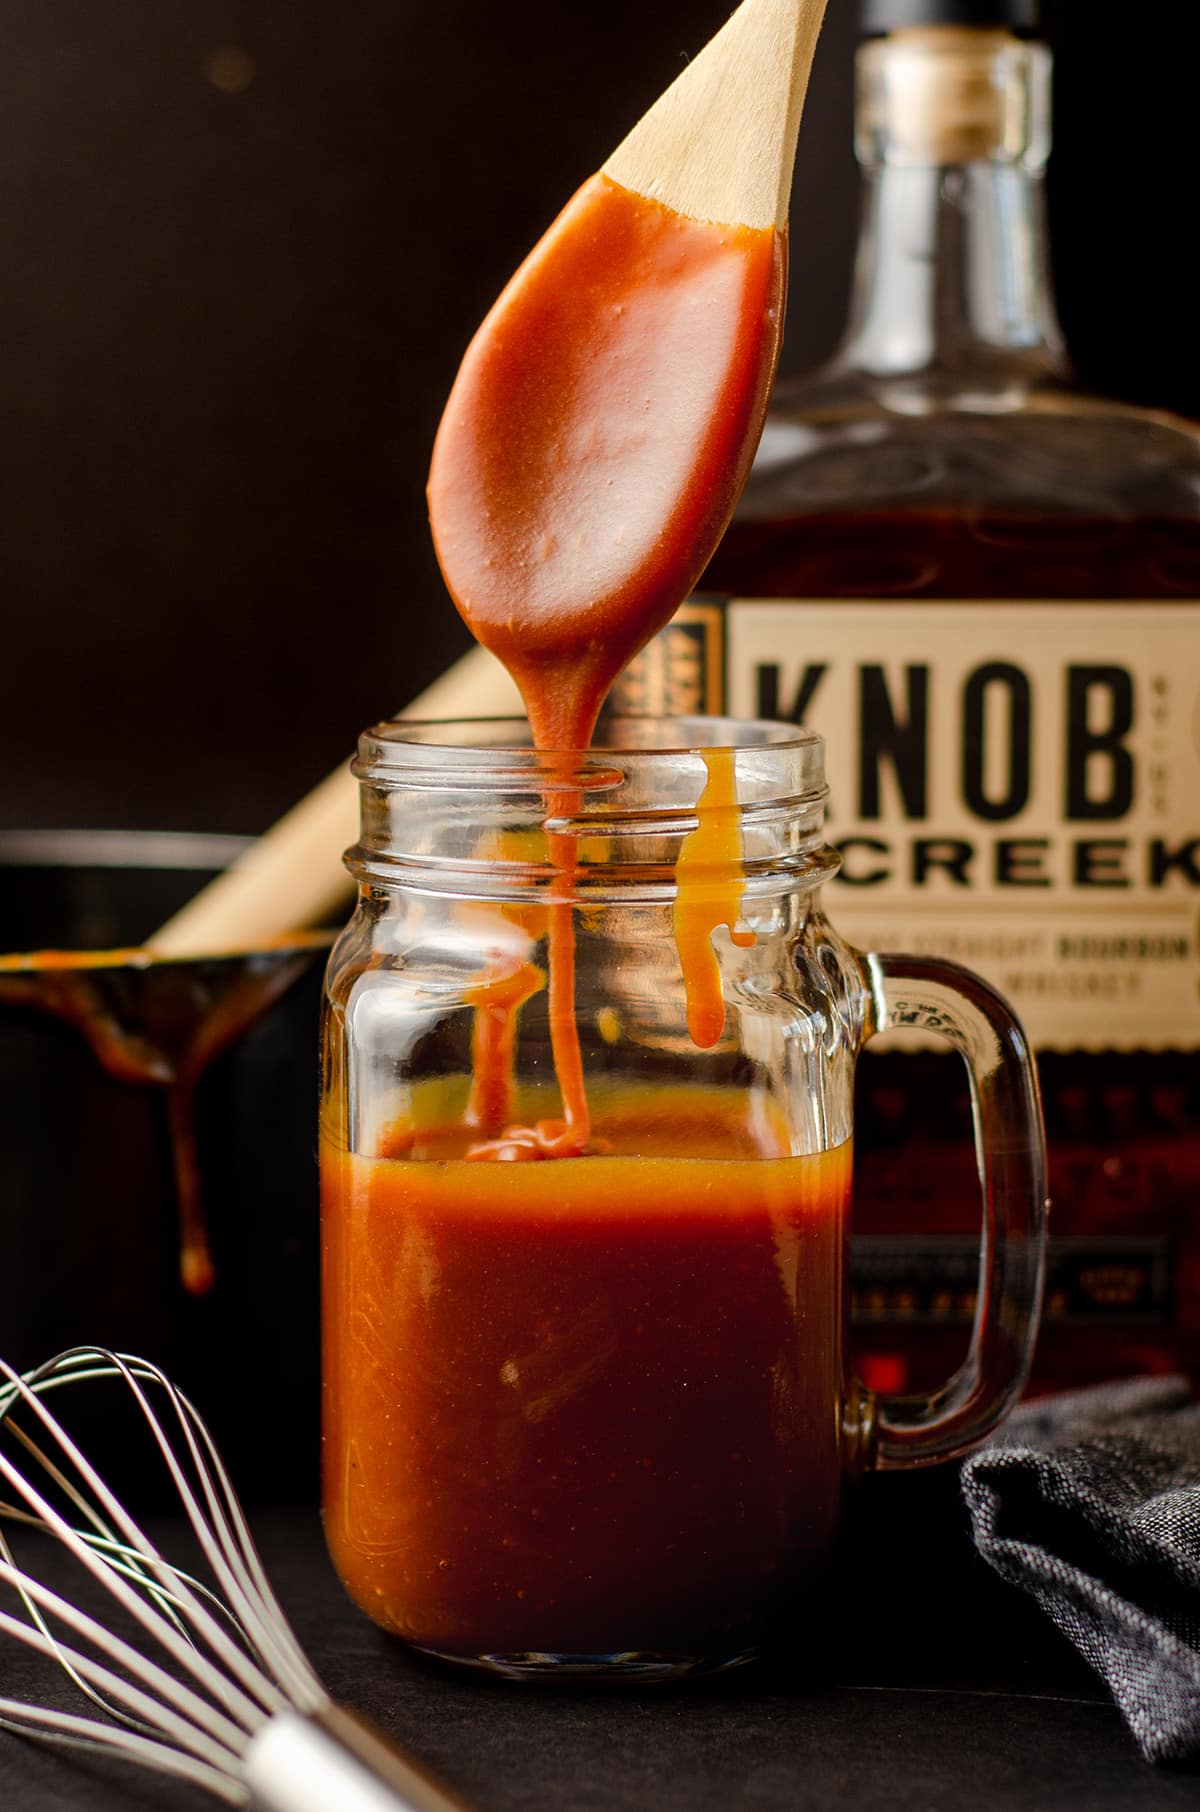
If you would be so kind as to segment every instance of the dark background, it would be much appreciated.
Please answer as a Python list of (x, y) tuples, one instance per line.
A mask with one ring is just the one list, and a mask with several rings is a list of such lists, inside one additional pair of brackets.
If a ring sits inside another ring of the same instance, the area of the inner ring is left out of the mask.
[[(477, 0), (0, 0), (0, 776), (0, 825), (261, 829), (347, 752), (357, 728), (409, 698), (466, 643), (429, 551), (422, 488), (432, 432), (463, 347), (503, 280), (565, 199), (725, 16), (730, 0), (521, 0), (506, 7)], [(1048, 32), (1058, 51), (1057, 140), (1050, 199), (1062, 315), (1082, 373), (1098, 388), (1200, 415), (1195, 266), (1198, 7), (1175, 0), (1140, 0), (1127, 37), (1107, 0), (1059, 0)], [(785, 365), (800, 370), (831, 349), (844, 306), (855, 225), (855, 175), (849, 142), (855, 0), (832, 0), (802, 133), (793, 224), (792, 298)]]

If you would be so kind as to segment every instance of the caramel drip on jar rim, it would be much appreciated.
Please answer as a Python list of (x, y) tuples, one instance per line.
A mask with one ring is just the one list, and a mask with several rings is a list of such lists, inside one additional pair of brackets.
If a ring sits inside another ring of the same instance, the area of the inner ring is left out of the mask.
[(736, 947), (748, 948), (756, 944), (755, 932), (740, 925), (744, 888), (743, 847), (737, 796), (734, 750), (723, 748), (702, 751), (708, 777), (697, 805), (698, 825), (684, 840), (676, 862), (677, 893), (674, 908), (674, 930), (686, 994), (688, 1030), (695, 1045), (706, 1050), (718, 1043), (724, 1029), (726, 1013), (719, 960), (712, 942), (713, 933), (724, 925)]

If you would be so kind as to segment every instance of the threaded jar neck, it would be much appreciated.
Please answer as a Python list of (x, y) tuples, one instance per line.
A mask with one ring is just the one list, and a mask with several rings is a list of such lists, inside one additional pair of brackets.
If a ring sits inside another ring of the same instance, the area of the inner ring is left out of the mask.
[(347, 866), (360, 883), (521, 902), (540, 892), (589, 900), (670, 897), (679, 850), (698, 822), (697, 805), (710, 779), (711, 750), (730, 751), (747, 892), (816, 886), (836, 872), (837, 856), (823, 843), (825, 788), (823, 740), (793, 725), (726, 718), (611, 718), (603, 719), (592, 748), (584, 753), (534, 751), (524, 719), (500, 719), (431, 723), (400, 720), (375, 726), (362, 736), (353, 770), (361, 784), (361, 840), (346, 855)]

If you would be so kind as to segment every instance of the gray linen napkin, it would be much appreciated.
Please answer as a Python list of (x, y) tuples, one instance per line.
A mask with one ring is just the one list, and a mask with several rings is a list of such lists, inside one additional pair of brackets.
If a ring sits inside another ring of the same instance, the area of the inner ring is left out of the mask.
[(1184, 1377), (1170, 1376), (1127, 1381), (1033, 1402), (1016, 1410), (999, 1438), (964, 1461), (961, 1479), (978, 1551), (1003, 1577), (1029, 1591), (1106, 1682), (1147, 1760), (1178, 1761), (1200, 1757), (1200, 1410)]

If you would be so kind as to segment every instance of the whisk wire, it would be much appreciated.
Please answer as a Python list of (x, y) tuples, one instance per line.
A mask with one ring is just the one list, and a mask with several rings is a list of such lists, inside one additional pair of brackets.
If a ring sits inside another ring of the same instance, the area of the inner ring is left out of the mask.
[(59, 1643), (35, 1598), (27, 1588), (26, 1577), (16, 1564), (12, 1550), (5, 1537), (0, 1533), (0, 1558), (10, 1566), (11, 1572), (7, 1575), (18, 1594), (31, 1623), (44, 1636), (47, 1647), (77, 1689), (103, 1712), (134, 1730), (144, 1731), (141, 1721), (103, 1697), (74, 1666), (65, 1647)]
[(195, 1533), (248, 1641), (297, 1703), (315, 1708), (328, 1698), (294, 1636), (266, 1578), (243, 1513), (211, 1436), (186, 1398), (162, 1373), (148, 1367), (149, 1374), (162, 1386), (174, 1410), (204, 1496), (208, 1521), (201, 1513), (188, 1480), (136, 1381), (122, 1360), (117, 1361), (152, 1428), (166, 1464), (185, 1505)]
[[(245, 1734), (156, 1664), (38, 1582), (25, 1579), (25, 1589), (84, 1640), (103, 1642), (110, 1659), (164, 1697), (162, 1703), (88, 1654), (32, 1629), (7, 1613), (0, 1610), (0, 1630), (20, 1637), (28, 1646), (57, 1660), (64, 1653), (77, 1672), (137, 1713), (143, 1730), (157, 1729), (189, 1752), (228, 1770), (239, 1758), (245, 1746)], [(6, 1579), (10, 1569), (0, 1562), (0, 1579)]]
[[(6, 1425), (10, 1436), (24, 1448), (75, 1507), (93, 1531), (81, 1529), (77, 1532), (133, 1583), (139, 1583), (185, 1636), (189, 1632), (180, 1612), (182, 1601), (149, 1573), (139, 1552), (123, 1542), (54, 1460), (24, 1429), (10, 1419)], [(219, 1616), (236, 1625), (233, 1611), (209, 1587), (173, 1563), (165, 1563), (171, 1575), (200, 1595)], [(46, 1377), (40, 1388), (48, 1390), (73, 1381), (119, 1376), (115, 1367), (108, 1364), (102, 1366), (74, 1367)], [(40, 1517), (0, 1500), (0, 1517), (44, 1532)], [(173, 1392), (175, 1388), (160, 1374), (140, 1361), (129, 1363), (154, 1374)], [(252, 1553), (264, 1591), (271, 1594), (256, 1553)], [(212, 1461), (222, 1473), (223, 1467), (209, 1438)], [(228, 1495), (233, 1498), (232, 1485), (224, 1474), (223, 1485)], [(244, 1543), (252, 1548), (251, 1539), (243, 1518)], [(0, 1421), (7, 1414), (0, 1394)], [(195, 1418), (186, 1399), (179, 1399)]]
[[(264, 1628), (264, 1619), (249, 1606), (226, 1560), (226, 1553), (234, 1551), (219, 1504), (210, 1491), (210, 1502), (218, 1533), (226, 1536), (229, 1548), (223, 1549), (202, 1515), (190, 1483), (137, 1379), (146, 1378), (161, 1386), (173, 1410), (195, 1467), (205, 1477), (205, 1464), (192, 1433), (192, 1426), (204, 1427), (191, 1405), (161, 1371), (141, 1360), (131, 1362), (101, 1349), (77, 1349), (80, 1357), (104, 1362), (90, 1374), (122, 1378), (132, 1393), (184, 1505), (192, 1528), (220, 1585), (232, 1599), (231, 1620), (253, 1647)], [(282, 1709), (287, 1702), (248, 1657), (243, 1648), (215, 1626), (184, 1584), (176, 1600), (182, 1613), (251, 1695), (256, 1696), (269, 1713)], [(167, 1563), (116, 1505), (122, 1524), (136, 1540), (137, 1549), (158, 1575)], [(284, 1625), (283, 1615), (272, 1599), (270, 1607), (280, 1625)], [(206, 1430), (202, 1430), (216, 1464), (221, 1465)], [(252, 1549), (253, 1544), (243, 1518), (244, 1544)], [(226, 1475), (224, 1483), (227, 1498), (236, 1502)], [(72, 1458), (85, 1467), (84, 1458), (73, 1449)], [(88, 1466), (89, 1482), (96, 1476)]]
[[(250, 1734), (266, 1712), (283, 1709), (287, 1701), (248, 1661), (243, 1651), (229, 1638), (195, 1596), (180, 1586), (181, 1609), (194, 1630), (221, 1658), (236, 1678), (225, 1676), (199, 1647), (149, 1604), (143, 1594), (103, 1560), (23, 1474), (0, 1451), (0, 1473), (45, 1523), (62, 1544), (193, 1680), (197, 1681)], [(65, 1430), (25, 1381), (0, 1361), (24, 1404), (44, 1422), (128, 1542), (158, 1581), (170, 1569), (135, 1525)], [(245, 1683), (250, 1691), (243, 1691), (237, 1680)], [(179, 1683), (164, 1675), (178, 1690)]]
[[(297, 1695), (297, 1702), (314, 1710), (328, 1700), (325, 1693), (291, 1630), (268, 1581), (231, 1481), (207, 1428), (185, 1395), (157, 1368), (145, 1361), (90, 1347), (59, 1357), (75, 1360), (75, 1378), (123, 1377), (134, 1395), (185, 1506), (192, 1527), (218, 1580), (233, 1602), (230, 1616), (286, 1689)], [(177, 1456), (138, 1384), (138, 1379), (158, 1383), (169, 1401), (205, 1496), (210, 1522), (205, 1520)], [(66, 1382), (65, 1368), (54, 1382)]]
[(245, 1805), (249, 1798), (247, 1789), (228, 1775), (153, 1739), (125, 1730), (100, 1724), (96, 1720), (0, 1697), (0, 1728), (20, 1736), (33, 1736), (71, 1750), (98, 1755), (114, 1754), (158, 1772), (183, 1779), (232, 1804)]
[[(178, 1616), (179, 1598), (158, 1580), (146, 1580), (140, 1558), (115, 1536), (109, 1537), (80, 1530), (81, 1537), (115, 1569), (134, 1582), (144, 1581), (146, 1590), (161, 1604), (165, 1615), (173, 1615), (186, 1634), (186, 1626)], [(208, 1586), (174, 1563), (166, 1562), (167, 1572), (202, 1597), (217, 1614), (228, 1620), (232, 1617), (229, 1609)], [(39, 1518), (17, 1506), (0, 1499), (0, 1520), (23, 1525), (37, 1532), (46, 1533)], [(0, 1549), (8, 1549), (4, 1535), (0, 1530)]]
[[(169, 1617), (184, 1636), (188, 1635), (186, 1623), (178, 1611), (178, 1600), (149, 1574), (140, 1556), (121, 1541), (60, 1466), (25, 1430), (10, 1420), (6, 1423), (10, 1435), (38, 1464), (79, 1513), (85, 1524), (77, 1533), (116, 1570), (136, 1586), (141, 1587), (163, 1614)], [(100, 1709), (135, 1730), (142, 1729), (141, 1722), (104, 1699), (72, 1666), (63, 1650), (56, 1648), (56, 1657), (78, 1690)], [(39, 1517), (12, 1504), (0, 1501), (0, 1517), (7, 1521), (22, 1524), (44, 1534), (48, 1533)], [(56, 1639), (33, 1598), (19, 1583), (16, 1587), (30, 1619), (52, 1644)], [(230, 1615), (219, 1599), (199, 1582), (188, 1580), (221, 1614)], [(0, 1529), (0, 1555), (15, 1567), (15, 1558), (4, 1533)]]
[[(132, 1625), (127, 1639), (30, 1572), (0, 1528), (0, 1587), (14, 1591), (24, 1616), (0, 1608), (0, 1633), (55, 1661), (100, 1718), (0, 1696), (0, 1728), (86, 1752), (114, 1755), (200, 1787), (231, 1805), (253, 1805), (275, 1812), (467, 1812), (461, 1799), (333, 1704), (304, 1654), (271, 1589), (237, 1497), (209, 1431), (187, 1398), (153, 1364), (99, 1347), (77, 1347), (22, 1375), (0, 1362), (0, 1522), (51, 1538), (77, 1562)], [(109, 1488), (44, 1399), (67, 1385), (97, 1379), (119, 1380), (132, 1396), (188, 1519), (203, 1562), (199, 1577), (166, 1559)], [(139, 1633), (158, 1646), (153, 1656), (135, 1645)]]
[[(91, 1527), (95, 1537), (115, 1541), (115, 1533), (84, 1494), (78, 1490), (74, 1483), (48, 1452), (43, 1448), (22, 1428), (10, 1419), (7, 1424), (9, 1434), (36, 1462)], [(40, 1526), (37, 1517), (28, 1517), (29, 1523)], [(147, 1588), (153, 1592), (153, 1583), (147, 1579)], [(85, 1530), (79, 1530), (82, 1537), (89, 1539)], [(0, 1507), (8, 1514), (8, 1506)]]

